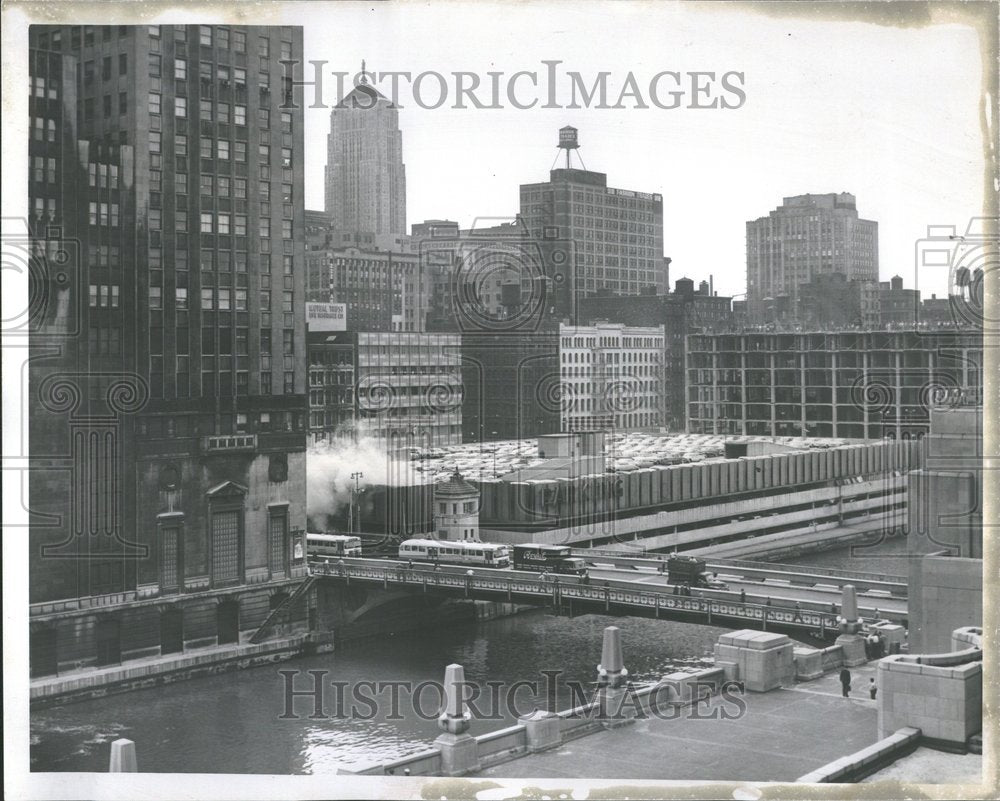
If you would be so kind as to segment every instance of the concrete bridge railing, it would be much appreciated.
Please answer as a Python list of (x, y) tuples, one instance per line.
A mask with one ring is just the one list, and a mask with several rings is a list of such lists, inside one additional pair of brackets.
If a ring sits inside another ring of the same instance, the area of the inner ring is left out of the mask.
[[(602, 680), (592, 701), (559, 712), (539, 710), (520, 718), (517, 724), (478, 736), (466, 734), (468, 723), (458, 726), (458, 733), (446, 733), (435, 742), (435, 748), (380, 764), (367, 766), (350, 772), (359, 775), (433, 776), (470, 774), (524, 755), (547, 750), (591, 733), (632, 723), (637, 717), (653, 715), (668, 708), (675, 709), (703, 702), (722, 690), (727, 681), (722, 668), (708, 668), (688, 673), (676, 673), (665, 676), (658, 682), (642, 686), (626, 686), (627, 671), (621, 663), (620, 636), (617, 627), (606, 627), (599, 674)], [(439, 722), (450, 732), (449, 715), (443, 712)], [(450, 719), (459, 719), (463, 706), (458, 703)], [(447, 668), (461, 671), (460, 665)]]
[(485, 596), (489, 599), (569, 607), (571, 612), (575, 603), (580, 610), (631, 608), (644, 616), (666, 616), (695, 617), (706, 622), (752, 624), (765, 630), (769, 627), (818, 632), (822, 636), (837, 632), (839, 615), (825, 604), (805, 601), (786, 605), (741, 602), (735, 592), (699, 590), (699, 596), (676, 595), (672, 586), (655, 587), (627, 581), (610, 580), (599, 583), (586, 583), (578, 577), (557, 577), (546, 579), (522, 572), (489, 570), (479, 572), (458, 567), (437, 568), (357, 558), (333, 563), (312, 563), (313, 575), (350, 582), (357, 581), (381, 585), (385, 589), (402, 586), (423, 592), (444, 592), (469, 598)]
[[(750, 580), (776, 579), (785, 580), (792, 584), (811, 586), (822, 584), (842, 585), (850, 582), (859, 591), (880, 590), (895, 596), (906, 596), (908, 589), (907, 578), (900, 576), (888, 576), (880, 574), (855, 571), (830, 570), (792, 565), (744, 560), (706, 558), (707, 569), (723, 572)], [(605, 563), (620, 568), (640, 570), (658, 570), (667, 557), (664, 553), (647, 556), (628, 555), (624, 553), (593, 549), (573, 549), (573, 555), (583, 558), (592, 565)]]

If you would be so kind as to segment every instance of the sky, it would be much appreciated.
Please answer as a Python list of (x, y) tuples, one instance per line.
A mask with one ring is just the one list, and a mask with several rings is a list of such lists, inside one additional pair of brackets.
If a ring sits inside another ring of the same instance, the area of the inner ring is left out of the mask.
[[(334, 72), (357, 73), (363, 58), (370, 71), (438, 72), (448, 77), (448, 99), (439, 109), (420, 108), (407, 82), (400, 80), (400, 115), (407, 180), (407, 223), (445, 217), (469, 226), (477, 219), (510, 219), (517, 213), (519, 184), (545, 180), (557, 153), (558, 128), (570, 124), (580, 129), (580, 155), (587, 168), (607, 174), (609, 186), (664, 195), (664, 252), (672, 258), (671, 281), (685, 275), (698, 281), (712, 275), (719, 295), (745, 293), (745, 221), (768, 215), (788, 195), (851, 191), (862, 217), (879, 221), (880, 278), (899, 274), (929, 294), (946, 292), (945, 272), (915, 274), (913, 251), (929, 225), (955, 225), (962, 233), (971, 217), (981, 215), (984, 167), (979, 124), (980, 63), (978, 35), (959, 23), (906, 29), (862, 23), (765, 16), (740, 7), (641, 3), (619, 5), (511, 2), (499, 4), (342, 4), (302, 6), (286, 21), (304, 25), (305, 59), (326, 61), (321, 101), (330, 106), (338, 99)], [(505, 72), (501, 87), (519, 69), (537, 73), (544, 87), (547, 60), (560, 60), (559, 102), (570, 103), (566, 71), (578, 71), (588, 86), (606, 70), (611, 104), (631, 71), (649, 108), (583, 108), (540, 109), (546, 93), (520, 78), (515, 98), (523, 103), (541, 97), (536, 108), (514, 109), (503, 95), (501, 109), (455, 108), (455, 71), (475, 72), (488, 85), (487, 71)], [(648, 96), (649, 79), (661, 72), (716, 72), (716, 98), (721, 73), (742, 72), (746, 99), (739, 108), (691, 109), (689, 89), (679, 109), (657, 109)], [(306, 208), (322, 209), (329, 108), (306, 109)], [(419, 85), (424, 105), (434, 104), (441, 90), (431, 76)]]

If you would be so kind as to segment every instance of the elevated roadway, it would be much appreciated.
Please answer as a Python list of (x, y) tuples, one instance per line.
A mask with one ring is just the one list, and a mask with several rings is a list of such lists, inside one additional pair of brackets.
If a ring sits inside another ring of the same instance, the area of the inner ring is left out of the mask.
[[(442, 595), (452, 597), (526, 604), (553, 608), (570, 615), (590, 613), (652, 617), (735, 628), (750, 628), (831, 639), (838, 634), (837, 617), (827, 597), (820, 601), (789, 596), (776, 587), (774, 594), (740, 597), (739, 590), (696, 589), (689, 595), (681, 595), (659, 573), (639, 576), (612, 569), (602, 576), (542, 576), (534, 572), (426, 564), (384, 559), (346, 558), (333, 562), (311, 561), (310, 569), (315, 581)], [(905, 623), (906, 610), (888, 609), (864, 599), (859, 604), (859, 614), (870, 623), (880, 618)]]

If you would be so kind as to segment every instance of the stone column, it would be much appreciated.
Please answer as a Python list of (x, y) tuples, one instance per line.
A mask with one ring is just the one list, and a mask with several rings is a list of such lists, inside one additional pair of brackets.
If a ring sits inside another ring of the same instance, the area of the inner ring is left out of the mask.
[(601, 662), (598, 666), (598, 716), (605, 728), (613, 728), (633, 722), (636, 708), (628, 700), (628, 670), (624, 667), (619, 627), (609, 626), (604, 629)]
[(836, 644), (841, 646), (844, 666), (849, 667), (861, 665), (867, 661), (865, 652), (864, 639), (859, 633), (862, 625), (858, 612), (855, 586), (846, 583), (842, 588), (842, 606), (839, 624), (841, 633), (836, 640)]
[(444, 686), (444, 705), (438, 719), (438, 725), (445, 732), (436, 738), (435, 743), (441, 753), (442, 774), (448, 776), (460, 776), (479, 769), (478, 742), (467, 733), (471, 718), (466, 705), (468, 687), (465, 683), (463, 666), (456, 664), (452, 664), (446, 667)]

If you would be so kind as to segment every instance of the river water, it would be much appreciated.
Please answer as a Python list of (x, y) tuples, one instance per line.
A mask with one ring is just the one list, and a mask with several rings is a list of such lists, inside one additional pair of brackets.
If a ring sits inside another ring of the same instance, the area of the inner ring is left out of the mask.
[[(675, 668), (710, 665), (712, 646), (723, 629), (664, 621), (586, 616), (570, 619), (533, 610), (514, 617), (347, 644), (337, 652), (32, 712), (32, 770), (107, 771), (110, 741), (124, 736), (136, 742), (140, 770), (158, 772), (305, 774), (333, 773), (337, 767), (390, 759), (426, 749), (440, 732), (433, 717), (441, 697), (434, 687), (425, 688), (417, 700), (398, 689), (397, 720), (387, 719), (393, 715), (392, 690), (363, 689), (359, 697), (375, 697), (380, 702), (377, 714), (369, 719), (373, 705), (362, 700), (351, 703), (352, 690), (345, 690), (341, 704), (331, 681), (442, 682), (445, 666), (457, 662), (465, 667), (466, 680), (487, 688), (476, 708), (495, 719), (473, 721), (471, 733), (480, 734), (512, 724), (518, 714), (549, 706), (549, 687), (554, 687), (557, 709), (570, 707), (573, 697), (569, 682), (579, 682), (589, 693), (596, 678), (604, 626), (620, 625), (626, 664), (634, 679), (652, 680)], [(311, 697), (291, 702), (298, 719), (281, 719), (286, 712), (286, 680), (278, 670), (296, 670), (295, 689), (314, 687), (309, 670), (327, 671), (319, 710)], [(534, 682), (538, 688), (512, 688), (517, 681)], [(548, 680), (541, 671), (561, 671), (560, 677)], [(503, 682), (503, 688), (491, 691), (486, 682)]]
[[(724, 629), (676, 622), (588, 615), (571, 619), (533, 610), (514, 617), (345, 644), (337, 652), (31, 712), (31, 764), (34, 771), (107, 771), (110, 741), (124, 736), (136, 742), (140, 770), (154, 772), (330, 774), (338, 768), (385, 761), (426, 749), (439, 732), (433, 716), (441, 698), (435, 687), (427, 687), (416, 697), (399, 688), (395, 705), (391, 688), (357, 688), (357, 682), (441, 682), (446, 664), (459, 663), (465, 667), (466, 680), (485, 689), (476, 704), (479, 714), (493, 718), (473, 720), (471, 732), (476, 735), (504, 727), (535, 707), (565, 709), (574, 701), (571, 682), (592, 691), (605, 625), (621, 627), (625, 663), (634, 680), (653, 680), (676, 668), (711, 665), (713, 645)], [(870, 547), (845, 548), (797, 558), (796, 563), (905, 574), (904, 538)], [(299, 698), (287, 709), (285, 670), (295, 670), (294, 689), (312, 689), (314, 678), (305, 671), (319, 671), (322, 699)], [(332, 682), (347, 683), (340, 697)], [(559, 671), (558, 679), (546, 678), (542, 671)], [(515, 687), (522, 680), (536, 685)]]

